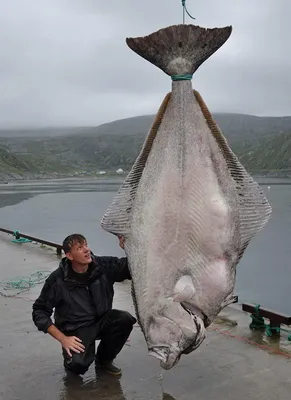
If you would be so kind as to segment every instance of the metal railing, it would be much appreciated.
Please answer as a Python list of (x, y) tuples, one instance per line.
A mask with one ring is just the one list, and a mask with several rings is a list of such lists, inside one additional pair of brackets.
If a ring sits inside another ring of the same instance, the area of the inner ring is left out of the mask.
[(61, 256), (62, 254), (62, 245), (52, 242), (38, 238), (28, 235), (21, 233), (18, 231), (14, 231), (3, 228), (0, 228), (0, 231), (5, 233), (13, 235), (15, 238), (16, 239), (24, 238), (41, 244), (56, 248), (56, 251), (57, 255)]

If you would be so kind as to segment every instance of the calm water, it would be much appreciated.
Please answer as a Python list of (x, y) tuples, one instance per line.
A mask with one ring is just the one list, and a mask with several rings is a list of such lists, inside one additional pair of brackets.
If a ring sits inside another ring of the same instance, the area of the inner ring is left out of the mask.
[[(112, 200), (121, 180), (104, 181), (88, 179), (80, 181), (73, 180), (25, 183), (13, 185), (0, 185), (0, 227), (16, 230), (39, 237), (56, 242), (61, 242), (66, 235), (75, 232), (80, 232), (86, 236), (93, 251), (99, 254), (123, 256), (115, 237), (100, 229), (100, 221), (105, 211)], [(272, 180), (270, 187), (263, 185), (273, 209), (272, 218), (267, 226), (250, 245), (238, 267), (236, 291), (241, 301), (255, 302), (282, 312), (291, 313), (291, 304), (289, 296), (291, 277), (291, 248), (290, 244), (291, 232), (291, 181), (285, 180)]]

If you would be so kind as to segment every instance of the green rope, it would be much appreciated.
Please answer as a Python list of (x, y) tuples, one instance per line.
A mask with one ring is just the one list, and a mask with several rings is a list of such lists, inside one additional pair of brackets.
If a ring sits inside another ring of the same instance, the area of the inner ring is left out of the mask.
[(31, 240), (24, 238), (21, 238), (17, 239), (13, 239), (12, 242), (17, 243), (24, 243), (31, 242)]
[(280, 327), (273, 327), (267, 324), (266, 324), (264, 319), (260, 314), (260, 305), (256, 305), (255, 310), (255, 312), (251, 314), (252, 321), (249, 325), (250, 329), (261, 330), (265, 330), (266, 336), (271, 337), (274, 330), (276, 333), (280, 333), (282, 331), (289, 333), (288, 337), (288, 341), (291, 341), (291, 332), (287, 330)]
[(186, 0), (182, 0), (183, 16), (183, 25), (185, 22), (185, 11), (189, 17), (194, 20), (195, 19), (189, 12), (186, 6)]
[(181, 74), (179, 75), (172, 75), (171, 77), (172, 81), (178, 81), (187, 80), (191, 80), (193, 76), (192, 74)]
[(249, 329), (265, 330), (266, 327), (264, 319), (260, 314), (260, 310), (259, 312), (260, 305), (257, 305), (255, 308), (255, 313), (252, 313), (251, 315), (252, 321), (249, 326), (251, 328)]
[[(13, 279), (0, 282), (0, 286), (2, 289), (0, 292), (1, 295), (5, 297), (12, 297), (18, 294), (26, 291), (35, 286), (44, 282), (46, 278), (50, 275), (50, 271), (40, 270), (34, 273), (33, 273), (27, 277), (16, 277)], [(13, 291), (17, 291), (17, 293), (12, 295), (9, 295), (5, 294), (5, 290), (7, 293)]]
[[(182, 74), (180, 75), (175, 75), (171, 76), (172, 80), (175, 81), (187, 80), (191, 80), (193, 75), (191, 74)], [(185, 13), (187, 13), (187, 14), (190, 18), (194, 20), (195, 19), (189, 12), (186, 6), (186, 0), (182, 0), (183, 18), (183, 24), (185, 24)]]
[(21, 239), (20, 234), (18, 230), (17, 230), (13, 232), (13, 236), (16, 238), (12, 240), (12, 242), (17, 243), (24, 243), (31, 242), (31, 240), (30, 239), (22, 238)]
[(291, 332), (288, 330), (284, 329), (280, 327), (271, 327), (270, 325), (266, 325), (266, 335), (269, 337), (273, 336), (272, 335), (272, 331), (275, 331), (276, 333), (280, 333), (280, 331), (282, 331), (288, 333), (288, 341), (291, 341)]

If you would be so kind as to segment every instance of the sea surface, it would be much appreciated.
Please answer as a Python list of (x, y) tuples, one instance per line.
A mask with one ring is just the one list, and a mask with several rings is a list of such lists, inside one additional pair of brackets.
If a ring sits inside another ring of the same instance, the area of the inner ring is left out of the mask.
[[(65, 236), (75, 232), (81, 233), (87, 237), (91, 249), (97, 254), (123, 256), (123, 252), (119, 247), (115, 237), (101, 229), (100, 221), (104, 213), (111, 202), (123, 178), (118, 176), (116, 179), (72, 179), (20, 182), (0, 184), (0, 227), (14, 230), (54, 242), (61, 243)], [(272, 217), (265, 229), (257, 236), (249, 246), (237, 269), (237, 276), (236, 293), (239, 297), (240, 302), (254, 302), (281, 312), (291, 313), (290, 285), (291, 275), (291, 180), (285, 179), (266, 179), (258, 179), (268, 197), (273, 209)]]

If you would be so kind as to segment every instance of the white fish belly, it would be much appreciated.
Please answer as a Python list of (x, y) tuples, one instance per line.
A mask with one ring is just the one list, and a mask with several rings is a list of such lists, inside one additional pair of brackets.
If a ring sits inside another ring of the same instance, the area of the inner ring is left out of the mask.
[(128, 239), (127, 249), (140, 317), (145, 318), (162, 307), (166, 299), (173, 296), (176, 283), (182, 276), (191, 275), (195, 291), (191, 301), (209, 315), (216, 312), (227, 295), (232, 292), (234, 283), (234, 274), (232, 266), (236, 259), (239, 246), (239, 219), (236, 196), (232, 180), (223, 157), (215, 140), (212, 136), (198, 104), (191, 91), (184, 93), (182, 88), (180, 93), (175, 93), (169, 104), (152, 149), (137, 190), (132, 216), (131, 233)]

